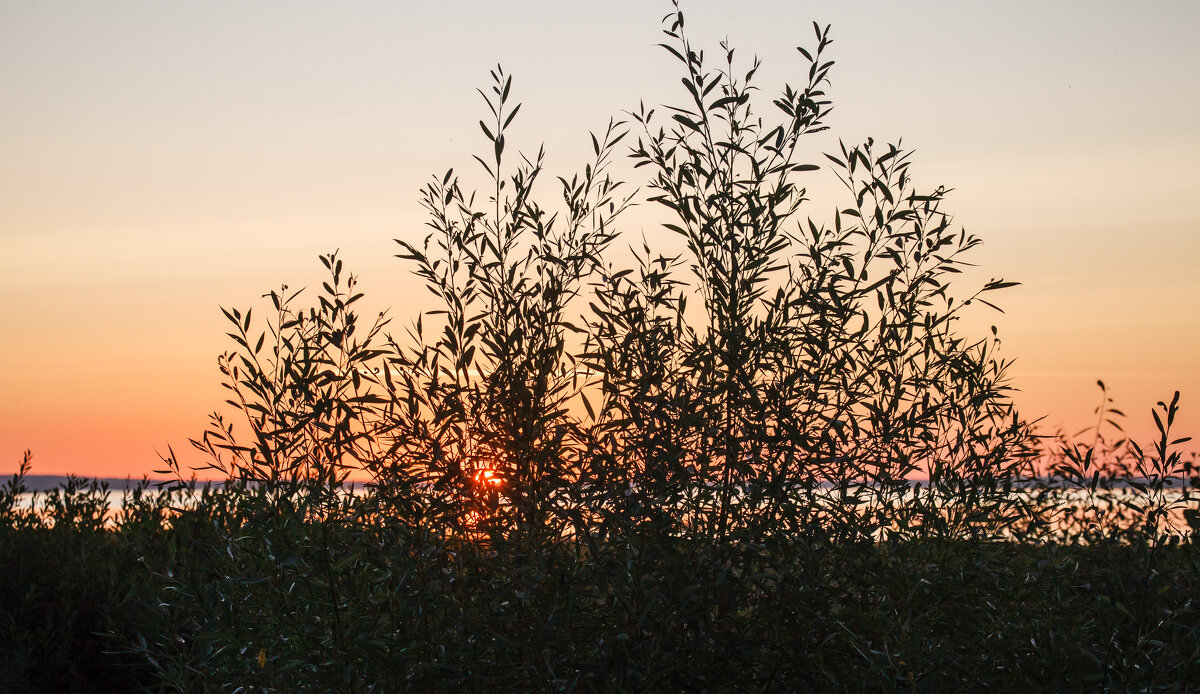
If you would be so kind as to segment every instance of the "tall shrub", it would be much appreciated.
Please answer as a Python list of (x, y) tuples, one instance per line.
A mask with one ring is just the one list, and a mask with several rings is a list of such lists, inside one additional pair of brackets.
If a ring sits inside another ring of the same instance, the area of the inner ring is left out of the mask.
[(391, 392), (398, 406), (392, 411), (395, 455), (412, 458), (431, 475), (436, 490), (452, 492), (474, 523), (494, 532), (519, 534), (532, 543), (560, 534), (556, 527), (575, 511), (565, 490), (579, 482), (580, 427), (568, 405), (583, 385), (568, 338), (580, 330), (568, 309), (615, 236), (613, 224), (628, 202), (616, 196), (621, 185), (607, 174), (608, 163), (625, 132), (613, 121), (601, 136), (592, 135), (594, 160), (580, 174), (560, 179), (562, 210), (550, 213), (536, 202), (535, 190), (543, 171), (543, 151), (512, 166), (505, 136), (521, 105), (510, 103), (512, 79), (497, 67), (491, 92), (483, 94), (491, 119), (479, 125), (490, 145), (488, 159), (476, 157), (491, 183), (485, 202), (464, 191), (452, 169), (433, 181), (422, 194), (432, 231), (420, 244), (399, 240), (400, 257), (411, 262), (441, 305), (418, 320), (408, 344), (393, 346)]
[[(767, 120), (756, 112), (755, 60), (744, 74), (737, 70), (733, 49), (722, 43), (721, 64), (713, 69), (687, 37), (679, 5), (668, 19), (665, 48), (683, 67), (686, 104), (634, 113), (641, 135), (631, 156), (650, 174), (651, 201), (667, 207), (673, 219), (664, 226), (683, 240), (687, 253), (677, 258), (646, 252), (639, 268), (607, 275), (593, 306), (587, 366), (597, 374), (604, 393), (601, 424), (618, 470), (651, 508), (664, 504), (681, 512), (689, 533), (722, 545), (732, 535), (754, 541), (820, 526), (845, 537), (875, 537), (881, 532), (957, 534), (995, 530), (1006, 514), (1001, 482), (1023, 468), (1030, 451), (1029, 430), (1007, 399), (1006, 367), (989, 340), (965, 338), (956, 328), (964, 308), (1011, 283), (995, 279), (965, 297), (955, 295), (950, 284), (979, 240), (955, 228), (941, 207), (946, 190), (916, 191), (911, 183), (909, 154), (895, 146), (880, 147), (871, 141), (824, 156), (849, 195), (849, 204), (834, 213), (831, 227), (796, 218), (807, 197), (799, 177), (819, 167), (804, 160), (806, 135), (823, 130), (830, 105), (823, 90), (830, 70), (828, 29), (816, 26), (816, 48), (798, 50), (808, 64), (806, 82), (798, 90), (786, 84), (774, 103), (776, 120)], [(927, 475), (928, 485), (914, 492), (908, 479)]]

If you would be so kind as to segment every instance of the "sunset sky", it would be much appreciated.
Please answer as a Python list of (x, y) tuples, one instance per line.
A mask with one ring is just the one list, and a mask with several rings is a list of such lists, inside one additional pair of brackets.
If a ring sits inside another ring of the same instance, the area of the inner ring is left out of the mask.
[[(589, 134), (626, 109), (683, 99), (676, 63), (657, 45), (668, 2), (517, 0), (502, 3), (310, 2), (175, 3), (115, 1), (0, 3), (0, 473), (15, 470), (25, 449), (33, 449), (35, 473), (138, 476), (157, 468), (169, 445), (182, 454), (224, 398), (215, 357), (230, 346), (219, 307), (248, 307), (278, 285), (311, 286), (322, 276), (318, 255), (335, 249), (359, 277), (369, 310), (389, 310), (399, 330), (425, 305), (420, 286), (395, 254), (394, 238), (418, 239), (426, 233), (417, 190), (450, 167), (474, 174), (470, 155), (485, 146), (477, 122), (486, 110), (477, 92), (498, 62), (514, 77), (514, 97), (524, 105), (508, 142), (527, 153), (547, 147), (549, 174), (570, 175), (590, 154)], [(832, 25), (831, 133), (810, 140), (811, 162), (843, 141), (898, 141), (915, 150), (913, 170), (919, 185), (953, 187), (945, 209), (986, 244), (976, 255), (981, 280), (994, 275), (1024, 283), (996, 297), (1007, 313), (979, 313), (979, 335), (997, 324), (1025, 416), (1073, 429), (1090, 423), (1102, 378), (1141, 439), (1150, 438), (1152, 404), (1182, 390), (1180, 434), (1200, 434), (1200, 69), (1200, 2), (831, 2), (687, 0), (684, 5), (693, 42), (712, 49), (726, 36), (742, 57), (760, 56), (763, 97), (804, 78), (795, 45), (811, 45), (811, 21)], [(630, 237), (669, 242), (645, 208), (635, 208), (622, 221)], [(805, 214), (828, 221), (830, 208), (810, 206)], [(813, 188), (828, 185), (828, 174), (815, 175)]]

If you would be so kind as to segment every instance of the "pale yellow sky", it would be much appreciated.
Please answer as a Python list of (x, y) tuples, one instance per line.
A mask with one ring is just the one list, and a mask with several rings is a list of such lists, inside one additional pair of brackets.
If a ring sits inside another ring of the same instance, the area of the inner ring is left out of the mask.
[[(434, 172), (472, 169), (488, 69), (502, 62), (524, 107), (509, 142), (529, 152), (546, 143), (550, 173), (566, 173), (585, 161), (589, 132), (626, 108), (680, 98), (674, 63), (656, 44), (667, 2), (463, 1), (453, 8), (390, 2), (157, 3), (156, 1), (0, 3), (0, 471), (15, 469), (24, 448), (34, 449), (36, 472), (118, 475), (150, 472), (169, 443), (179, 452), (223, 399), (214, 357), (228, 347), (219, 306), (247, 306), (283, 282), (299, 287), (320, 277), (317, 255), (339, 247), (375, 309), (389, 308), (400, 325), (416, 314), (419, 286), (393, 256), (395, 239), (424, 234), (417, 191)], [(1197, 209), (1200, 48), (1191, 33), (1200, 25), (1200, 4), (1193, 2), (840, 3), (706, 0), (685, 3), (692, 39), (712, 45), (727, 35), (742, 55), (764, 58), (759, 84), (768, 96), (801, 67), (792, 46), (809, 42), (811, 20), (833, 24), (832, 133), (813, 140), (813, 154), (869, 136), (914, 147), (917, 182), (952, 186), (948, 210), (986, 245), (976, 257), (982, 272), (1025, 283), (999, 299), (1007, 314), (979, 316), (980, 326), (999, 325), (1025, 414), (1074, 427), (1090, 422), (1098, 378), (1106, 381), (1137, 432), (1149, 431), (1148, 407), (1182, 389), (1181, 434), (1200, 433), (1200, 213)], [(625, 220), (630, 233), (656, 238), (651, 215), (636, 209)]]

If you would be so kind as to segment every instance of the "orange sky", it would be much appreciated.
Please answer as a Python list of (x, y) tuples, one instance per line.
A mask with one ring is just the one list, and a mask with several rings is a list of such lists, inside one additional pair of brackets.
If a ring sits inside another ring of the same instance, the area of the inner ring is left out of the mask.
[[(360, 278), (371, 310), (388, 308), (401, 325), (415, 314), (419, 289), (394, 254), (394, 239), (424, 235), (417, 191), (431, 174), (470, 167), (483, 108), (476, 93), (497, 61), (515, 76), (516, 96), (525, 104), (510, 143), (529, 152), (546, 143), (550, 173), (568, 173), (586, 160), (590, 131), (624, 109), (681, 97), (672, 61), (656, 44), (667, 3), (460, 2), (454, 13), (390, 2), (187, 5), (119, 0), (100, 4), (57, 2), (0, 4), (0, 436), (0, 473), (13, 471), (24, 449), (34, 450), (34, 472), (136, 477), (159, 467), (158, 452), (184, 450), (223, 398), (214, 357), (228, 346), (219, 306), (246, 307), (283, 282), (300, 287), (321, 277), (317, 255), (336, 249)], [(1143, 439), (1152, 430), (1148, 409), (1182, 389), (1181, 434), (1200, 434), (1200, 212), (1197, 208), (1200, 47), (1191, 35), (1200, 22), (1198, 3), (1014, 2), (996, 6), (960, 2), (862, 3), (704, 0), (685, 4), (693, 39), (713, 45), (726, 34), (741, 53), (764, 58), (759, 83), (768, 96), (801, 66), (791, 47), (810, 40), (810, 19), (833, 24), (832, 134), (813, 141), (813, 154), (870, 136), (914, 148), (917, 183), (953, 187), (947, 208), (986, 245), (976, 256), (982, 274), (1024, 282), (999, 299), (1007, 314), (979, 316), (979, 329), (998, 324), (1025, 414), (1073, 428), (1089, 423), (1102, 378)], [(664, 239), (643, 210), (624, 218), (629, 233)]]

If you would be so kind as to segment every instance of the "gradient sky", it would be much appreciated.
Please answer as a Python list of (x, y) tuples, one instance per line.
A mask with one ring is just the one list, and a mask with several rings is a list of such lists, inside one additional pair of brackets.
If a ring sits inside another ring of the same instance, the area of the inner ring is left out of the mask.
[[(182, 453), (223, 399), (214, 357), (230, 346), (219, 307), (247, 307), (282, 283), (303, 287), (321, 277), (317, 255), (339, 248), (374, 310), (389, 308), (399, 328), (423, 305), (419, 287), (394, 255), (394, 240), (425, 234), (417, 191), (435, 172), (473, 169), (470, 154), (482, 148), (480, 88), (497, 61), (514, 77), (514, 96), (525, 104), (508, 142), (528, 152), (546, 143), (550, 174), (566, 174), (583, 164), (591, 146), (587, 134), (624, 109), (682, 99), (675, 63), (657, 44), (666, 2), (461, 1), (449, 7), (405, 2), (271, 2), (181, 3), (115, 1), (0, 3), (0, 471), (14, 471), (25, 448), (34, 451), (34, 472), (118, 476), (150, 473), (169, 444)], [(805, 2), (688, 0), (684, 5), (693, 42), (713, 48), (721, 37), (764, 60), (759, 85), (767, 95), (802, 76), (794, 45), (810, 43), (812, 20), (833, 25), (832, 135), (812, 142), (812, 161), (842, 140), (898, 140), (913, 149), (917, 182), (955, 188), (946, 208), (986, 245), (975, 257), (984, 274), (1023, 282), (998, 298), (1006, 314), (980, 314), (978, 326), (998, 325), (1026, 417), (1046, 416), (1047, 428), (1087, 425), (1103, 378), (1142, 439), (1151, 431), (1148, 408), (1182, 389), (1181, 434), (1200, 434), (1200, 88), (1199, 2)], [(629, 233), (663, 239), (647, 213), (635, 209), (624, 221)], [(826, 220), (825, 207), (807, 213)]]

